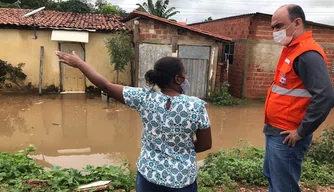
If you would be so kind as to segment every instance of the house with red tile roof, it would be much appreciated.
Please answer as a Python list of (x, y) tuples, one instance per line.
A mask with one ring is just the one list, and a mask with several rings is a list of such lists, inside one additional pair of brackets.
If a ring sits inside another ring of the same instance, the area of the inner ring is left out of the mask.
[[(19, 63), (25, 63), (23, 70), (27, 77), (24, 83), (35, 89), (39, 87), (46, 90), (52, 88), (55, 90), (63, 92), (85, 92), (87, 88), (93, 85), (83, 75), (79, 70), (68, 67), (60, 63), (54, 53), (57, 50), (68, 52), (74, 51), (83, 59), (111, 82), (115, 82), (117, 77), (109, 58), (105, 42), (105, 38), (115, 36), (117, 32), (131, 32), (130, 28), (121, 21), (121, 18), (115, 15), (106, 15), (90, 13), (83, 13), (61, 12), (47, 10), (43, 10), (38, 12), (32, 16), (26, 17), (22, 17), (33, 10), (21, 9), (0, 8), (0, 59), (15, 65)], [(130, 63), (124, 73), (120, 73), (118, 82), (127, 85), (131, 85)]]
[(147, 70), (152, 69), (155, 61), (164, 56), (171, 56), (181, 58), (186, 68), (191, 87), (188, 94), (192, 96), (196, 96), (201, 98), (205, 98), (213, 91), (220, 86), (220, 70), (216, 70), (220, 67), (218, 64), (218, 44), (230, 44), (232, 39), (226, 36), (214, 33), (194, 27), (186, 25), (185, 23), (172, 21), (142, 12), (138, 11), (133, 11), (130, 15), (122, 20), (124, 22), (130, 27), (133, 32), (135, 48), (135, 59), (133, 69), (134, 69), (133, 78), (136, 86), (145, 86), (145, 80), (144, 76)]

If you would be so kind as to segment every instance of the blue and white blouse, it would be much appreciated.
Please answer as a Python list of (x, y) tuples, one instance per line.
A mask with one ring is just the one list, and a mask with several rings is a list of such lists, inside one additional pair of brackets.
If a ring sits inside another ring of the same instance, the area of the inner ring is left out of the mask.
[[(205, 102), (195, 97), (190, 97), (185, 95), (173, 96), (168, 96), (160, 92), (147, 88), (142, 88), (124, 87), (123, 94), (126, 105), (138, 111), (142, 120), (143, 125), (142, 140), (142, 146), (140, 156), (137, 162), (138, 171), (150, 182), (172, 188), (182, 188), (191, 184), (196, 180), (197, 174), (196, 154), (193, 139), (197, 129), (205, 129), (210, 127), (210, 123), (205, 106)], [(166, 105), (169, 98), (171, 104), (168, 110)]]

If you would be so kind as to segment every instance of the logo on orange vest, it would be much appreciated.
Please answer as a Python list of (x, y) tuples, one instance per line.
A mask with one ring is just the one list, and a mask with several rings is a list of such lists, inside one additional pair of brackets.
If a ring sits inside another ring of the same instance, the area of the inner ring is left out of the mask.
[(288, 64), (290, 64), (290, 60), (287, 58), (286, 57), (285, 62)]
[(287, 77), (283, 74), (280, 74), (281, 78), (280, 79), (280, 84), (284, 85), (285, 87), (287, 85), (286, 78)]

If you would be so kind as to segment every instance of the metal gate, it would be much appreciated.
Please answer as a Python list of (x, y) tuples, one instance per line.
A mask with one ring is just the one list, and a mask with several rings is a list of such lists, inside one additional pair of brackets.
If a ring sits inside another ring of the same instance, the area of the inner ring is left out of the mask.
[(187, 95), (191, 96), (195, 96), (201, 98), (206, 98), (207, 94), (208, 76), (208, 67), (210, 55), (210, 47), (200, 46), (179, 46), (179, 56), (181, 59), (186, 69), (187, 73), (188, 79), (190, 82), (190, 88), (187, 94)]
[(148, 44), (140, 44), (139, 47), (139, 66), (138, 83), (138, 87), (144, 87), (146, 86), (145, 75), (148, 70), (153, 69), (154, 65), (154, 63), (158, 60), (163, 57), (170, 56), (172, 56), (172, 46), (170, 45), (149, 44)]

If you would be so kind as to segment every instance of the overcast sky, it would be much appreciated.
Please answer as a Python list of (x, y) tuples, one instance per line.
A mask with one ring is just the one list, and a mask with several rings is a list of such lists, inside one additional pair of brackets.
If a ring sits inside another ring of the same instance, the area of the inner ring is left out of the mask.
[[(170, 6), (174, 6), (180, 13), (173, 17), (176, 21), (181, 21), (189, 23), (200, 22), (202, 21), (210, 16), (214, 19), (216, 19), (236, 15), (250, 13), (259, 12), (271, 14), (280, 6), (292, 2), (291, 0), (170, 0)], [(306, 15), (306, 20), (327, 24), (334, 25), (334, 0), (294, 0), (294, 3), (299, 5), (303, 8)], [(107, 1), (115, 5), (118, 5), (124, 9), (129, 12), (137, 8), (136, 3), (142, 3), (147, 0), (109, 0)], [(95, 0), (90, 1), (95, 2)]]

